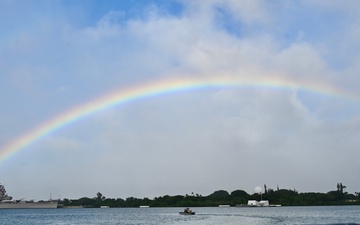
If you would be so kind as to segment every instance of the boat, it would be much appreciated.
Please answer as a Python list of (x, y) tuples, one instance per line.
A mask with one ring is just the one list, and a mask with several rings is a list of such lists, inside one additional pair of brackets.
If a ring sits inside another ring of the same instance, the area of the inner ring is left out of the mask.
[(36, 202), (32, 200), (28, 201), (24, 200), (25, 199), (17, 200), (12, 200), (12, 197), (7, 195), (6, 191), (4, 186), (0, 184), (0, 209), (28, 209), (44, 208), (42, 209), (57, 208), (58, 206), (58, 200), (52, 200), (52, 199), (45, 201), (38, 201)]
[(188, 208), (186, 208), (186, 210), (185, 208), (183, 212), (179, 212), (179, 214), (184, 215), (193, 215), (196, 213), (194, 212)]
[(195, 215), (195, 212), (179, 212), (179, 214), (184, 215)]

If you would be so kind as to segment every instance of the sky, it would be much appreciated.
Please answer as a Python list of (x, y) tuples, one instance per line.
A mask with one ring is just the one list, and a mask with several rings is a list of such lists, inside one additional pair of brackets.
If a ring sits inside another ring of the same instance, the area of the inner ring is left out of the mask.
[[(251, 195), (256, 187), (295, 189), (300, 192), (327, 192), (336, 189), (336, 184), (341, 182), (349, 193), (359, 192), (360, 124), (360, 5), (360, 1), (310, 0), (289, 1), (233, 0), (139, 0), (109, 1), (95, 0), (77, 1), (63, 0), (45, 1), (0, 0), (0, 155), (0, 182), (15, 199), (34, 199), (95, 197), (98, 191), (108, 198), (145, 197), (152, 198), (165, 195), (182, 195), (194, 193), (208, 195), (218, 190), (244, 190)], [(133, 90), (133, 97), (119, 98), (101, 105), (98, 100), (105, 99), (113, 93), (121, 94)], [(185, 80), (190, 82), (174, 91), (174, 83)], [(30, 135), (22, 145), (16, 146), (24, 136)], [(156, 94), (150, 95), (143, 87), (151, 88)], [(43, 129), (41, 135), (34, 135), (39, 128)], [(208, 79), (216, 81), (209, 86)], [(67, 121), (62, 115), (70, 115)], [(164, 89), (157, 88), (160, 83)]]

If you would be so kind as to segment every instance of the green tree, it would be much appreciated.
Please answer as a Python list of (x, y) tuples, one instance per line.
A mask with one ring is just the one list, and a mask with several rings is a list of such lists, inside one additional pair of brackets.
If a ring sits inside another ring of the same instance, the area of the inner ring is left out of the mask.
[(208, 196), (209, 198), (217, 200), (222, 200), (227, 198), (228, 196), (229, 198), (229, 193), (227, 191), (223, 190), (220, 190), (216, 191)]
[(105, 199), (107, 197), (103, 196), (99, 191), (96, 195), (96, 199), (98, 200), (102, 200), (101, 201)]

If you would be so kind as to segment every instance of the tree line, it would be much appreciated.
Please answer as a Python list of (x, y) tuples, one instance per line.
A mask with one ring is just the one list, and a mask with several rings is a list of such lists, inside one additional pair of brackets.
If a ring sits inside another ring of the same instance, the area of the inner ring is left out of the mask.
[(275, 189), (268, 188), (264, 184), (264, 193), (259, 193), (249, 194), (242, 190), (235, 190), (230, 193), (224, 190), (218, 190), (207, 196), (191, 193), (192, 194), (170, 196), (166, 195), (159, 197), (155, 197), (154, 199), (129, 197), (125, 199), (119, 198), (107, 198), (98, 192), (94, 198), (85, 197), (78, 199), (63, 199), (58, 203), (66, 207), (72, 207), (79, 206), (93, 208), (97, 208), (101, 206), (118, 207), (138, 207), (142, 206), (157, 207), (212, 207), (222, 205), (228, 205), (232, 206), (241, 205), (246, 205), (249, 200), (268, 200), (272, 204), (278, 204), (284, 206), (312, 206), (335, 205), (360, 205), (359, 191), (354, 194), (350, 194), (345, 191), (346, 187), (341, 183), (337, 183), (337, 190), (330, 191), (326, 193), (309, 192), (305, 193), (300, 193), (294, 189), (281, 189), (278, 187)]

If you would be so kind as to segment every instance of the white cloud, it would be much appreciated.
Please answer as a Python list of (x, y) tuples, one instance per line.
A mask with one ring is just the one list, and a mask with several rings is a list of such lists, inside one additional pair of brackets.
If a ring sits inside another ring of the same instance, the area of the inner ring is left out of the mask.
[(267, 23), (273, 19), (271, 15), (266, 8), (266, 1), (260, 0), (250, 1), (252, 0), (244, 0), (240, 1), (234, 0), (228, 0), (226, 1), (217, 1), (217, 4), (225, 6), (232, 16), (242, 21), (246, 24), (259, 23)]
[[(147, 99), (112, 108), (70, 125), (41, 140), (33, 146), (2, 165), (8, 175), (4, 178), (15, 191), (16, 196), (22, 194), (21, 186), (30, 180), (31, 174), (37, 174), (36, 181), (51, 180), (51, 184), (44, 186), (44, 182), (30, 182), (26, 196), (34, 194), (34, 188), (39, 190), (35, 197), (44, 198), (40, 192), (50, 192), (44, 189), (55, 189), (54, 194), (72, 198), (95, 195), (98, 191), (109, 197), (147, 196), (152, 197), (165, 194), (183, 194), (193, 191), (200, 194), (207, 194), (219, 189), (244, 189), (251, 192), (253, 187), (266, 183), (271, 189), (277, 184), (285, 188), (295, 188), (301, 191), (326, 191), (342, 177), (350, 192), (358, 185), (347, 171), (359, 169), (354, 161), (359, 138), (357, 113), (358, 105), (326, 96), (322, 98), (304, 90), (244, 86), (237, 89), (217, 89), (197, 90)], [(349, 79), (356, 83), (360, 81), (356, 77), (357, 66), (352, 62), (343, 74), (329, 66), (328, 53), (333, 53), (331, 41), (324, 39), (322, 44), (311, 42), (306, 36), (285, 44), (271, 31), (278, 20), (278, 14), (261, 1), (213, 1), (204, 2), (184, 1), (185, 10), (181, 16), (173, 16), (151, 8), (143, 18), (125, 19), (124, 14), (116, 11), (109, 12), (93, 26), (79, 27), (70, 20), (53, 21), (52, 28), (36, 26), (36, 33), (29, 33), (22, 38), (23, 31), (16, 34), (20, 37), (9, 46), (0, 46), (10, 55), (19, 55), (36, 63), (23, 64), (28, 60), (8, 61), (7, 74), (17, 75), (13, 79), (5, 78), (6, 84), (13, 88), (2, 88), (7, 96), (13, 96), (14, 102), (7, 102), (0, 98), (6, 109), (20, 107), (23, 114), (15, 110), (0, 113), (0, 118), (7, 118), (10, 112), (14, 121), (32, 121), (25, 124), (19, 122), (14, 129), (20, 132), (28, 129), (29, 123), (39, 123), (78, 104), (112, 90), (164, 77), (177, 75), (196, 76), (223, 74), (234, 76), (252, 76), (259, 80), (275, 75), (284, 76), (288, 79), (309, 82), (315, 80), (336, 85), (341, 82), (341, 88), (345, 87)], [(256, 34), (236, 36), (216, 26), (216, 11), (213, 7), (221, 7), (234, 18), (249, 26), (257, 24), (268, 28)], [(356, 30), (352, 28), (348, 39), (336, 34), (341, 39), (349, 40), (348, 47), (357, 44)], [(193, 172), (179, 182), (178, 178), (184, 170)], [(43, 17), (39, 16), (40, 24), (51, 19), (48, 14)], [(0, 119), (1, 126), (10, 127), (4, 119)], [(17, 92), (30, 97), (22, 100)], [(21, 166), (13, 165), (9, 162), (18, 161)], [(56, 179), (51, 179), (50, 172), (56, 174)], [(322, 177), (332, 171), (334, 176)], [(247, 172), (242, 168), (254, 168)], [(337, 162), (340, 169), (333, 168)], [(6, 139), (2, 133), (1, 142)], [(352, 111), (352, 115), (345, 114)]]
[(321, 77), (326, 79), (330, 74), (326, 70), (326, 64), (317, 50), (312, 46), (306, 43), (297, 43), (292, 45), (285, 49), (283, 49), (279, 52), (276, 53), (272, 59), (272, 63), (274, 67), (280, 70), (284, 71), (289, 74), (295, 78), (302, 77), (299, 79), (307, 79), (313, 77)]

